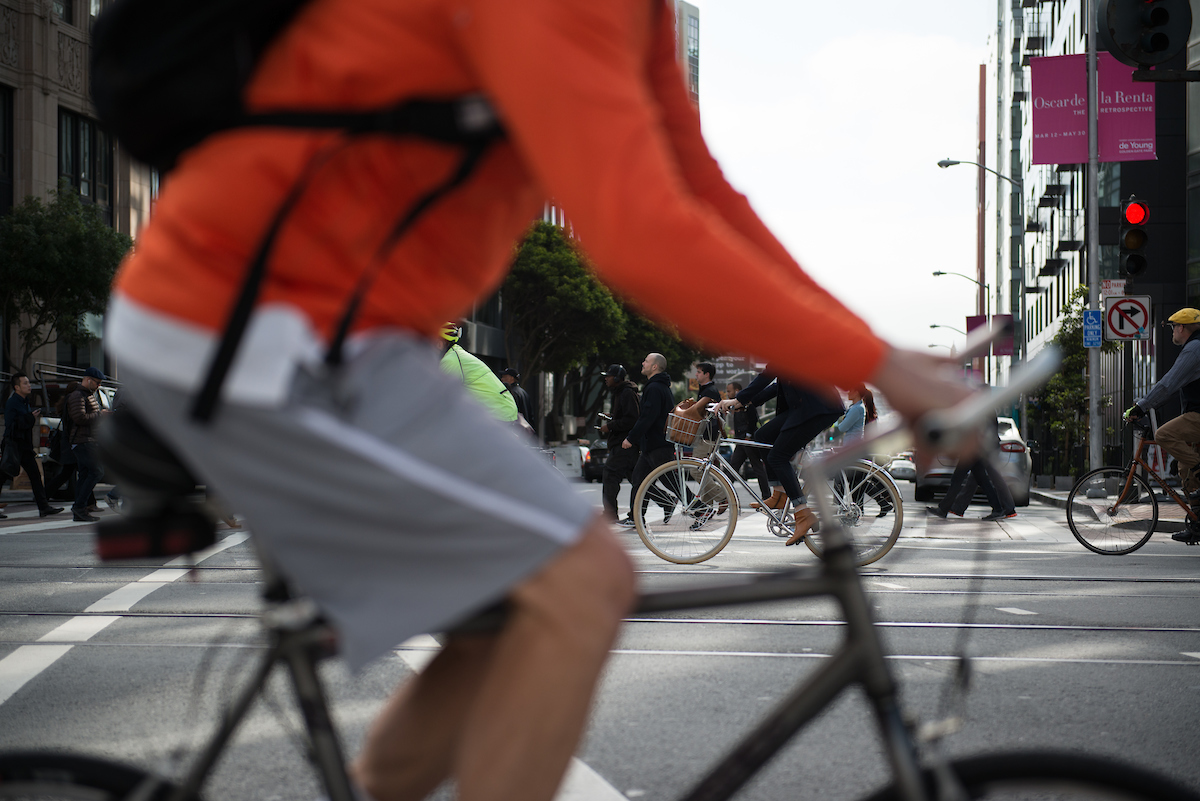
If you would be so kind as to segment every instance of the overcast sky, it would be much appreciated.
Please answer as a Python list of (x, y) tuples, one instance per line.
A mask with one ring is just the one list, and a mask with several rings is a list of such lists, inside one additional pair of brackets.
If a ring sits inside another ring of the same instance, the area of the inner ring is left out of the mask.
[[(975, 168), (965, 165), (943, 170), (935, 165), (942, 158), (976, 160), (979, 64), (986, 64), (997, 13), (995, 0), (864, 0), (851, 4), (811, 0), (689, 0), (701, 11), (700, 102), (706, 139), (733, 185), (748, 196), (758, 213), (804, 267), (891, 342), (925, 350), (929, 343), (955, 344), (963, 338), (947, 329), (930, 330), (931, 322), (964, 328), (964, 317), (975, 312), (976, 284), (955, 276), (931, 277), (935, 269), (975, 275)], [(994, 233), (994, 192), (989, 182), (987, 229)], [(994, 168), (994, 130), (988, 122), (987, 165)], [(993, 114), (995, 102), (989, 66), (988, 114)], [(989, 275), (996, 257), (989, 238)]]

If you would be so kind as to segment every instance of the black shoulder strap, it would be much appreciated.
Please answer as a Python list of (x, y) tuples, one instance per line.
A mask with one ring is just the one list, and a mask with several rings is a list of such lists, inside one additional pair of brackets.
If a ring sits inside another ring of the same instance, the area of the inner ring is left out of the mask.
[[(328, 148), (312, 160), (277, 211), (251, 264), (216, 351), (208, 369), (204, 383), (192, 406), (191, 418), (202, 423), (210, 422), (215, 414), (221, 391), (251, 317), (265, 278), (270, 254), (280, 229), (314, 174), (339, 150), (350, 142), (344, 139)], [(450, 176), (418, 198), (397, 223), (379, 250), (372, 264), (360, 279), (335, 332), (326, 356), (326, 364), (341, 364), (345, 340), (363, 299), (389, 252), (420, 216), (440, 198), (465, 181), (474, 170), (490, 145), (503, 134), (490, 115), (488, 125), (480, 128), (478, 134), (471, 139), (461, 160)]]

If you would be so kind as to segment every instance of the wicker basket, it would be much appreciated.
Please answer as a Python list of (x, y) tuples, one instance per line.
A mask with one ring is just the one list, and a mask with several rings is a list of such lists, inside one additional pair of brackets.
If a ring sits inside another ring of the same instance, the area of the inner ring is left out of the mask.
[(674, 412), (669, 412), (666, 427), (666, 437), (669, 441), (683, 445), (693, 445), (701, 428), (705, 425), (706, 421), (686, 418)]

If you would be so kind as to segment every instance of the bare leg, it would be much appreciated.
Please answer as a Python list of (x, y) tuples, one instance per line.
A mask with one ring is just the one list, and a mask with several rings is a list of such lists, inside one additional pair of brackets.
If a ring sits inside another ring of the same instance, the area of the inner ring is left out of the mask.
[(423, 674), (391, 699), (370, 731), (362, 753), (352, 769), (356, 780), (379, 801), (407, 801), (422, 798), (450, 774), (456, 778), (461, 801), (483, 801), (519, 798), (534, 801), (552, 799), (585, 725), (595, 684), (612, 643), (635, 595), (632, 571), (627, 555), (599, 518), (590, 525), (581, 540), (510, 594), (511, 612), (504, 629), (494, 637), (456, 637)]

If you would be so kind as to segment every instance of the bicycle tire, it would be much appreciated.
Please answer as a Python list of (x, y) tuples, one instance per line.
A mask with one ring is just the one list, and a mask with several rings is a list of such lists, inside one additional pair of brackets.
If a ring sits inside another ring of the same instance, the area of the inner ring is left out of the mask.
[[(633, 517), (638, 535), (649, 550), (664, 560), (678, 564), (696, 564), (710, 559), (722, 550), (731, 538), (738, 519), (738, 500), (730, 483), (720, 471), (708, 462), (687, 458), (664, 463), (649, 473), (635, 492), (633, 503)], [(652, 506), (663, 509), (663, 520), (652, 523), (647, 518), (647, 510)]]
[[(1119, 555), (1131, 553), (1144, 545), (1154, 533), (1158, 519), (1158, 504), (1153, 492), (1145, 480), (1123, 468), (1104, 467), (1090, 472), (1079, 479), (1068, 495), (1066, 512), (1068, 525), (1073, 535), (1084, 547), (1098, 554)], [(1126, 485), (1127, 476), (1132, 478), (1132, 483)]]
[[(1122, 801), (1200, 801), (1200, 795), (1176, 782), (1144, 769), (1110, 759), (1068, 752), (1034, 751), (991, 754), (950, 761), (949, 766), (972, 800), (981, 801), (1081, 801), (1087, 799), (1118, 799)], [(898, 801), (903, 797), (899, 788), (893, 785), (870, 797), (867, 801)], [(937, 779), (933, 770), (926, 767), (923, 775), (930, 798), (936, 798)]]
[[(830, 489), (837, 522), (850, 538), (855, 552), (855, 564), (860, 567), (877, 561), (890, 551), (900, 535), (903, 525), (903, 505), (899, 490), (890, 476), (870, 463), (864, 461), (843, 469), (830, 479)], [(813, 553), (819, 557), (825, 552), (820, 531), (804, 538), (804, 542)]]
[[(149, 780), (157, 782), (155, 789), (143, 797), (148, 801), (166, 801), (177, 788), (172, 783), (140, 769), (105, 759), (57, 752), (8, 752), (0, 754), (0, 801), (121, 801)], [(191, 796), (189, 801), (199, 801), (199, 796)]]

